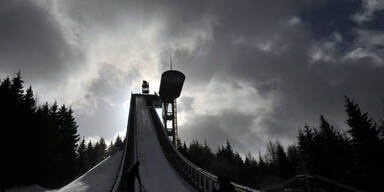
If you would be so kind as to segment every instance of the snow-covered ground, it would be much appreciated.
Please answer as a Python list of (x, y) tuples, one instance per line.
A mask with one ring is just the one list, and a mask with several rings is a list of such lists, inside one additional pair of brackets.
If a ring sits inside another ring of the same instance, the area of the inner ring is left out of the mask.
[(178, 175), (171, 166), (164, 155), (156, 134), (154, 124), (151, 118), (151, 116), (143, 98), (144, 97), (136, 97), (136, 111), (137, 143), (138, 159), (140, 163), (139, 169), (139, 173), (144, 187), (144, 191), (153, 192), (169, 192), (176, 191), (174, 192), (196, 191), (180, 177)]
[(58, 191), (54, 189), (50, 189), (42, 187), (39, 185), (29, 185), (31, 186), (18, 187), (20, 188), (16, 187), (9, 189), (4, 190), (7, 192), (53, 192)]
[(110, 157), (104, 160), (86, 173), (77, 179), (57, 191), (58, 192), (103, 192), (110, 191), (112, 188), (117, 175), (119, 173), (119, 169), (122, 158), (123, 152), (121, 151), (116, 153)]

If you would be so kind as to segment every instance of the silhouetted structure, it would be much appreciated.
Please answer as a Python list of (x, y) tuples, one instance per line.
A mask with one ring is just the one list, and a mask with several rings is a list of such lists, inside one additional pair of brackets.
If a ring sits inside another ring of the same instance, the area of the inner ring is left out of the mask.
[(142, 84), (142, 94), (149, 94), (149, 83), (148, 82), (144, 80)]
[[(174, 70), (168, 70), (162, 74), (161, 82), (159, 91), (160, 97), (162, 101), (163, 107), (163, 119), (164, 127), (171, 138), (175, 146), (177, 146), (178, 131), (177, 128), (177, 107), (176, 100), (180, 95), (183, 85), (185, 79), (185, 75), (182, 72)], [(171, 122), (171, 126), (168, 125), (168, 122)]]
[(142, 185), (139, 173), (139, 169), (140, 163), (138, 160), (129, 170), (127, 175), (127, 179), (128, 185), (127, 183), (128, 189), (128, 191), (134, 191), (135, 187), (134, 182), (135, 184), (135, 179), (137, 179), (139, 183), (140, 188)]
[(217, 178), (219, 185), (219, 189), (215, 191), (218, 192), (235, 192), (235, 190), (228, 177), (218, 176), (218, 180)]

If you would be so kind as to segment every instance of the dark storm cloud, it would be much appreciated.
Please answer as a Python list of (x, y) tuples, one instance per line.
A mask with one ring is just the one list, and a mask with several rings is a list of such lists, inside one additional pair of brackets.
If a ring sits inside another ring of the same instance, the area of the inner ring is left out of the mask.
[(328, 0), (316, 2), (316, 7), (312, 5), (301, 10), (299, 15), (303, 20), (303, 22), (309, 25), (314, 38), (320, 39), (327, 38), (336, 31), (342, 34), (345, 39), (347, 39), (351, 44), (355, 37), (354, 31), (357, 26), (357, 22), (352, 19), (355, 14), (361, 11), (363, 7), (363, 3), (359, 0), (339, 0), (337, 1)]
[[(379, 115), (384, 96), (384, 53), (381, 45), (384, 40), (382, 10), (374, 9), (371, 16), (365, 4), (357, 0), (334, 1), (330, 0), (298, 1), (294, 0), (256, 1), (251, 0), (237, 1), (122, 1), (63, 0), (56, 1), (58, 14), (51, 8), (44, 7), (34, 1), (0, 1), (0, 70), (10, 72), (20, 69), (28, 76), (47, 85), (54, 81), (41, 81), (86, 76), (82, 92), (77, 97), (86, 99), (87, 104), (82, 110), (93, 112), (79, 114), (80, 133), (86, 136), (99, 134), (108, 137), (125, 126), (127, 109), (121, 105), (129, 96), (130, 89), (148, 73), (159, 73), (169, 68), (169, 55), (173, 55), (175, 68), (186, 73), (186, 80), (179, 107), (180, 117), (184, 123), (180, 125), (181, 138), (205, 140), (213, 146), (224, 143), (227, 138), (233, 143), (235, 149), (243, 153), (259, 151), (267, 139), (278, 139), (286, 143), (293, 142), (298, 129), (306, 123), (312, 125), (317, 123), (319, 114), (323, 114), (339, 127), (343, 127), (345, 116), (343, 109), (343, 98), (345, 94), (356, 100), (364, 110)], [(72, 45), (67, 35), (74, 33), (87, 45), (81, 49)], [(69, 69), (83, 67), (90, 66), (78, 74), (70, 74)], [(160, 74), (150, 74), (151, 78), (160, 77)], [(150, 82), (151, 86), (159, 82)], [(362, 19), (356, 19), (360, 14)]]
[[(195, 12), (188, 11), (184, 13), (184, 9), (176, 10), (181, 15), (172, 15), (171, 21), (176, 20), (175, 22), (170, 22), (166, 29), (165, 36), (182, 36), (186, 33), (179, 30), (191, 26), (197, 27), (202, 23), (209, 19), (209, 24), (212, 28), (212, 39), (205, 41), (199, 42), (198, 48), (193, 52), (183, 49), (177, 49), (175, 53), (176, 57), (176, 62), (185, 70), (197, 81), (205, 81), (224, 68), (229, 65), (241, 64), (236, 56), (242, 57), (235, 54), (242, 51), (236, 51), (234, 42), (239, 41), (243, 41), (250, 42), (249, 47), (255, 46), (251, 43), (267, 43), (265, 40), (276, 34), (280, 29), (281, 24), (296, 14), (296, 4), (292, 1), (270, 1), (261, 3), (253, 1), (243, 1), (240, 3), (232, 1), (221, 1), (218, 3), (213, 1), (200, 9), (191, 9)], [(252, 50), (248, 50), (248, 54), (252, 54)], [(185, 8), (191, 6), (179, 6)], [(181, 32), (178, 34), (173, 34), (176, 32)], [(167, 63), (164, 68), (168, 68)], [(199, 7), (195, 5), (191, 7)]]
[(73, 70), (76, 66), (72, 62), (77, 62), (81, 57), (81, 52), (71, 47), (65, 39), (63, 32), (57, 22), (49, 11), (43, 8), (33, 1), (9, 0), (0, 1), (0, 71), (12, 74), (19, 70), (23, 72), (25, 78), (34, 82), (40, 82), (48, 83), (64, 77), (63, 71)]
[[(250, 82), (261, 94), (276, 91), (279, 96), (279, 106), (274, 109), (273, 113), (263, 118), (260, 124), (250, 126), (246, 122), (238, 121), (237, 129), (247, 130), (254, 137), (267, 136), (263, 139), (293, 139), (297, 134), (297, 130), (305, 124), (316, 125), (320, 114), (326, 115), (331, 121), (338, 125), (342, 125), (345, 120), (345, 114), (343, 108), (343, 99), (344, 95), (354, 98), (365, 110), (379, 117), (384, 93), (383, 89), (384, 75), (383, 63), (379, 66), (368, 56), (347, 58), (348, 54), (355, 55), (351, 52), (361, 45), (354, 43), (359, 37), (358, 31), (367, 29), (359, 26), (352, 17), (362, 11), (361, 1), (345, 1), (341, 2), (325, 1), (311, 5), (277, 1), (272, 3), (253, 4), (248, 1), (245, 6), (222, 3), (209, 11), (217, 18), (217, 23), (213, 24), (212, 40), (201, 45), (201, 49), (192, 52), (188, 50), (177, 50), (175, 59), (181, 66), (182, 70), (191, 75), (190, 83), (198, 83), (203, 84), (210, 81), (213, 76), (220, 74), (226, 76), (227, 81), (240, 80)], [(194, 121), (200, 126), (219, 131), (205, 132), (217, 143), (224, 134), (226, 129), (219, 125), (224, 122), (229, 123), (222, 113), (216, 116), (216, 126), (212, 126), (214, 120), (203, 118)], [(314, 50), (320, 47), (322, 52), (319, 61), (314, 58)], [(189, 133), (197, 138), (201, 134), (196, 126), (189, 125), (197, 131)], [(289, 19), (297, 17), (301, 20), (293, 25), (289, 25)], [(237, 145), (238, 149), (244, 152), (251, 146)], [(236, 139), (237, 134), (227, 134)], [(376, 21), (376, 13), (371, 21)], [(234, 139), (237, 144), (242, 140)], [(250, 130), (261, 130), (254, 133)], [(382, 27), (377, 22), (376, 27)], [(259, 140), (259, 147), (263, 140)], [(246, 141), (252, 143), (252, 139)], [(382, 58), (383, 55), (376, 55)]]
[[(250, 115), (242, 115), (235, 112), (228, 111), (224, 111), (218, 115), (201, 115), (194, 117), (191, 121), (189, 129), (185, 130), (180, 130), (182, 135), (182, 139), (185, 139), (189, 141), (196, 139), (200, 141), (200, 142), (205, 141), (215, 149), (220, 145), (225, 144), (226, 140), (228, 140), (237, 148), (235, 149), (244, 154), (250, 151), (254, 152), (263, 147), (260, 143), (264, 144), (264, 140), (260, 135), (254, 134), (250, 134), (253, 128), (252, 123), (253, 117)], [(197, 135), (200, 137), (193, 137)]]
[(364, 22), (360, 25), (363, 25), (361, 26), (369, 30), (376, 30), (383, 31), (384, 29), (384, 10), (380, 10), (373, 13), (373, 17), (372, 20)]
[[(289, 5), (284, 2), (261, 4), (253, 4), (250, 2), (246, 4), (236, 5), (225, 4), (212, 12), (217, 13), (218, 23), (214, 28), (212, 41), (203, 46), (203, 50), (205, 53), (201, 56), (195, 56), (198, 54), (187, 51), (179, 50), (176, 54), (176, 60), (182, 67), (183, 71), (190, 75), (191, 83), (201, 82), (202, 83), (209, 81), (211, 77), (217, 74), (223, 74), (228, 81), (238, 79), (248, 82), (259, 90), (268, 92), (278, 89), (291, 89), (278, 81), (284, 76), (291, 78), (291, 81), (300, 82), (301, 78), (297, 74), (308, 76), (305, 72), (307, 69), (306, 65), (309, 61), (308, 55), (305, 53), (309, 48), (308, 44), (311, 40), (306, 31), (296, 26), (289, 26), (288, 21), (291, 18), (296, 16), (297, 10), (291, 5)], [(275, 117), (270, 117), (263, 120), (264, 128), (257, 125), (247, 126), (246, 122), (237, 121), (239, 125), (233, 128), (235, 130), (247, 130), (246, 133), (252, 137), (263, 137), (264, 132), (268, 134), (270, 138), (276, 138), (289, 135), (292, 136), (297, 129), (296, 127), (292, 128), (292, 123), (287, 123), (283, 126), (275, 122)], [(270, 44), (272, 50), (279, 50), (283, 53), (277, 53), (259, 48)], [(244, 153), (251, 145), (246, 146), (235, 146)], [(257, 144), (260, 148), (265, 139), (259, 139)], [(255, 143), (253, 140), (248, 138), (245, 143)], [(236, 134), (227, 134), (231, 137), (236, 138)], [(233, 115), (243, 116), (243, 114), (234, 113)], [(235, 138), (233, 142), (242, 143)], [(225, 117), (223, 121), (229, 123)], [(195, 125), (190, 129), (196, 129)], [(258, 132), (252, 130), (263, 130)], [(223, 117), (221, 113), (218, 117)], [(243, 98), (234, 98), (234, 100), (239, 99)]]

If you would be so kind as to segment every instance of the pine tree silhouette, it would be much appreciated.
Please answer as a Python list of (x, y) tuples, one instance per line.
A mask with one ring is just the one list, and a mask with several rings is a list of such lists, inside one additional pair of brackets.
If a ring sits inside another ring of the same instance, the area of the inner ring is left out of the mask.
[[(64, 107), (59, 115), (56, 101), (51, 107), (48, 103), (41, 106), (37, 106), (35, 97), (31, 86), (24, 90), (23, 81), (20, 71), (11, 80), (8, 77), (1, 81), (0, 88), (0, 107), (1, 126), (0, 149), (5, 155), (3, 159), (5, 163), (2, 163), (0, 172), (2, 180), (0, 184), (2, 189), (17, 186), (35, 184), (39, 184), (46, 187), (58, 187), (70, 180), (76, 175), (73, 164), (76, 153), (76, 147), (77, 126), (71, 110)], [(72, 163), (67, 173), (60, 168), (65, 167), (67, 162)], [(66, 154), (72, 158), (72, 161), (66, 161)], [(66, 148), (62, 146), (72, 146)]]
[(90, 167), (88, 158), (86, 152), (87, 148), (85, 143), (85, 139), (83, 138), (80, 143), (77, 149), (78, 159), (77, 157), (78, 167), (79, 172), (78, 173), (79, 175), (85, 173), (89, 168)]
[(356, 173), (360, 176), (361, 186), (371, 191), (378, 190), (381, 184), (379, 177), (382, 164), (381, 160), (378, 155), (377, 147), (379, 147), (381, 142), (380, 140), (379, 131), (376, 126), (372, 119), (368, 115), (368, 113), (362, 113), (359, 106), (346, 96), (345, 98), (345, 103), (346, 111), (348, 115), (347, 123), (350, 128), (348, 131), (352, 137), (352, 143), (354, 148), (355, 154), (355, 169)]

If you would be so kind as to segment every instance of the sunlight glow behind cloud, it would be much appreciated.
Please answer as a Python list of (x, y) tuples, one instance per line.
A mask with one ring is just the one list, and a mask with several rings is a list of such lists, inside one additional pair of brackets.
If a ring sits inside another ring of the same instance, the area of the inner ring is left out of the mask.
[(78, 121), (80, 134), (85, 137), (104, 136), (108, 141), (126, 129), (131, 92), (140, 92), (142, 80), (149, 80), (151, 92), (158, 91), (161, 73), (169, 68), (169, 57), (173, 56), (174, 68), (186, 73), (186, 80), (179, 103), (179, 121), (181, 137), (187, 141), (194, 139), (206, 140), (213, 146), (223, 143), (228, 138), (241, 153), (252, 152), (256, 154), (268, 139), (278, 139), (287, 144), (293, 141), (298, 129), (305, 124), (315, 124), (320, 113), (331, 116), (336, 125), (344, 124), (342, 105), (343, 96), (347, 94), (362, 103), (363, 107), (378, 114), (380, 102), (384, 98), (383, 85), (383, 50), (384, 34), (377, 12), (384, 9), (379, 0), (363, 0), (363, 4), (346, 3), (341, 7), (334, 1), (304, 1), (278, 0), (262, 2), (247, 0), (240, 3), (232, 1), (173, 1), (161, 2), (149, 0), (114, 1), (94, 0), (16, 0), (11, 1), (0, 1), (0, 6), (7, 8), (0, 20), (0, 67), (0, 75), (11, 75), (21, 69), (27, 85), (32, 84), (40, 100), (71, 105)]

